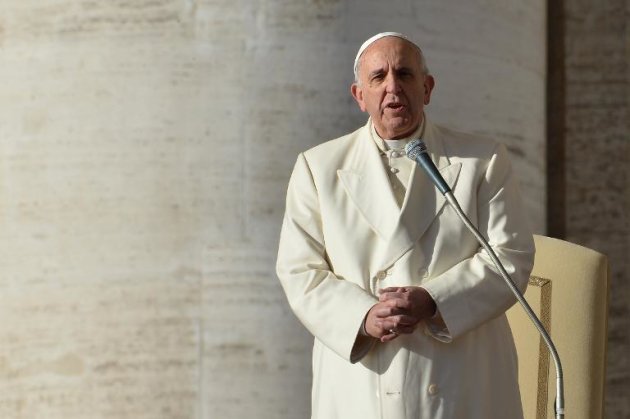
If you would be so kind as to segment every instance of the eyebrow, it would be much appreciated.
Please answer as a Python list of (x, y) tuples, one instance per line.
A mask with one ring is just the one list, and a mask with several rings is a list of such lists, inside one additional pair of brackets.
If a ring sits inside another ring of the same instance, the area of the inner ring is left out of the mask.
[[(413, 72), (412, 67), (406, 66), (402, 66), (394, 69), (394, 72), (398, 74), (402, 72)], [(381, 74), (385, 73), (385, 71), (383, 68), (379, 68), (370, 72), (368, 75), (368, 79), (370, 79), (375, 76)]]
[(382, 74), (385, 72), (383, 68), (379, 68), (379, 69), (374, 70), (369, 73), (368, 75), (368, 79), (370, 79), (374, 76), (381, 74)]

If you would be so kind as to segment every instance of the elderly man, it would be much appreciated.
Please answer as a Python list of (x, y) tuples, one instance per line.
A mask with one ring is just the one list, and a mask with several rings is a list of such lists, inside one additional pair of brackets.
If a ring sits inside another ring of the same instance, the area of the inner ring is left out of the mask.
[(369, 113), (367, 124), (350, 134), (322, 144), (299, 155), (289, 185), (276, 269), (291, 307), (308, 330), (314, 335), (313, 364), (312, 419), (463, 419), (512, 419), (522, 417), (514, 344), (504, 311), (516, 301), (488, 258), (420, 168), (404, 155), (404, 146), (410, 139), (423, 138), (431, 157), (472, 222), (485, 235), (516, 283), (524, 290), (533, 262), (534, 248), (505, 148), (488, 139), (459, 133), (429, 122), (424, 112), (435, 84), (419, 47), (400, 33), (381, 33), (366, 41), (357, 54), (352, 94), (362, 111)]

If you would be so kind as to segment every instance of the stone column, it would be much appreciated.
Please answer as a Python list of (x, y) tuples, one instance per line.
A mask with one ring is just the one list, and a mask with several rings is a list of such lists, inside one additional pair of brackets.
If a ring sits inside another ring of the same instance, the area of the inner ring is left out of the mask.
[(383, 30), (402, 30), (421, 41), (438, 85), (429, 114), (433, 119), (458, 128), (492, 135), (509, 146), (535, 228), (544, 231), (544, 3), (490, 3), (481, 0), (451, 5), (440, 2), (311, 1), (144, 0), (59, 0), (52, 3), (32, 0), (4, 1), (0, 15), (0, 108), (0, 376), (0, 417), (15, 418), (244, 418), (308, 418), (310, 393), (310, 349), (312, 340), (290, 312), (273, 270), (287, 180), (298, 152), (354, 129), (366, 121), (349, 96), (354, 52), (366, 37)]

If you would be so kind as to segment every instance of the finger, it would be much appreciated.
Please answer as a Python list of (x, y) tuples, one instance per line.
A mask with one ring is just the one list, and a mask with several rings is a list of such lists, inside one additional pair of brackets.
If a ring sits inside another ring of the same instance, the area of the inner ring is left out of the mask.
[(380, 319), (384, 319), (392, 316), (402, 314), (397, 312), (396, 313), (396, 309), (388, 308), (384, 308), (377, 310), (375, 313), (376, 317)]
[(391, 300), (381, 304), (374, 308), (374, 314), (378, 317), (384, 317), (395, 316), (401, 314), (411, 314), (413, 306), (410, 301), (400, 300)]
[(406, 315), (399, 315), (397, 316), (391, 316), (384, 318), (380, 321), (381, 327), (386, 330), (392, 329), (396, 329), (400, 326), (415, 326), (419, 321), (414, 317)]
[(414, 326), (410, 326), (402, 325), (394, 329), (394, 328), (386, 330), (381, 338), (380, 337), (381, 342), (388, 342), (396, 338), (402, 334), (412, 334), (416, 328)]
[(400, 314), (402, 315), (392, 316), (392, 317), (397, 320), (397, 326), (403, 325), (404, 326), (414, 326), (418, 323), (418, 319), (415, 317), (408, 315), (404, 314)]
[(393, 307), (397, 307), (405, 309), (411, 309), (414, 302), (410, 299), (410, 295), (407, 293), (387, 293), (379, 295), (379, 302), (387, 305)]
[(397, 292), (399, 292), (405, 288), (399, 287), (385, 287), (387, 288), (380, 289), (379, 292), (380, 293)]
[[(374, 324), (378, 331), (378, 336), (384, 336), (390, 334), (398, 334), (397, 328), (394, 324), (396, 322), (385, 322), (378, 320)], [(400, 327), (406, 329), (414, 326), (406, 325), (401, 325), (397, 327)]]
[(412, 305), (410, 301), (408, 300), (403, 296), (404, 297), (398, 298), (394, 298), (385, 302), (387, 306), (399, 308), (405, 310), (410, 309)]
[(404, 311), (412, 309), (412, 305), (411, 301), (409, 301), (403, 298), (394, 298), (386, 301), (381, 302), (380, 307), (381, 308), (387, 307), (392, 308), (400, 309)]
[(388, 307), (383, 307), (374, 310), (374, 314), (375, 314), (377, 318), (386, 318), (391, 316), (394, 315), (401, 314), (396, 312), (397, 310), (396, 308)]
[(411, 306), (406, 302), (402, 301), (397, 304), (395, 302), (393, 303), (384, 304), (375, 308), (374, 308), (373, 312), (376, 317), (381, 318), (389, 317), (399, 315), (405, 315), (409, 314), (409, 310), (410, 309), (406, 308)]
[(394, 290), (393, 291), (383, 292), (381, 293), (379, 297), (379, 301), (384, 302), (392, 299), (396, 299), (396, 298), (400, 299), (404, 298), (404, 294), (401, 292)]
[(399, 336), (397, 333), (390, 333), (386, 335), (385, 335), (380, 338), (380, 341), (384, 343), (389, 342), (395, 339)]

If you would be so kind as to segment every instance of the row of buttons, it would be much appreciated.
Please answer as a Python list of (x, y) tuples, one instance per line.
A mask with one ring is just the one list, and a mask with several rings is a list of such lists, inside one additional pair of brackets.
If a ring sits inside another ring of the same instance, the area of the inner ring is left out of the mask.
[[(436, 396), (439, 392), (439, 388), (437, 384), (433, 383), (427, 387), (427, 393), (432, 396)], [(399, 396), (401, 392), (386, 392), (385, 394), (389, 396)], [(380, 398), (380, 394), (377, 390), (377, 395), (376, 393), (377, 398)]]
[[(378, 271), (374, 277), (374, 279), (378, 280), (380, 281), (385, 279), (389, 273), (386, 271), (380, 270), (382, 271)], [(422, 278), (426, 278), (428, 275), (428, 270), (424, 268), (420, 268), (418, 271), (418, 275)]]
[[(402, 151), (397, 151), (395, 150), (390, 153), (389, 158), (390, 156), (390, 160), (388, 160), (388, 164), (390, 167), (389, 171), (393, 174), (397, 174), (400, 170), (397, 168), (392, 166), (391, 158), (398, 158), (403, 156), (406, 154)], [(397, 186), (394, 182), (394, 188), (396, 189)]]

